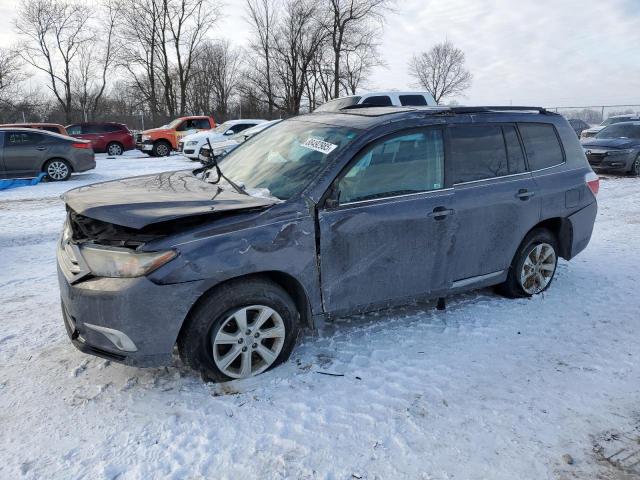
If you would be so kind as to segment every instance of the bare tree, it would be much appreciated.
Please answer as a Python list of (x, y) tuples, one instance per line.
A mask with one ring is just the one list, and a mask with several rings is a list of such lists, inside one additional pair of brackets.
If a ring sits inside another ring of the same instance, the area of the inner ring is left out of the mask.
[(122, 46), (121, 65), (127, 72), (132, 84), (145, 100), (152, 118), (152, 124), (157, 125), (160, 120), (160, 88), (158, 84), (159, 62), (159, 36), (161, 9), (160, 0), (120, 0), (119, 8)]
[(323, 27), (318, 19), (318, 9), (315, 0), (287, 0), (284, 6), (280, 25), (274, 38), (274, 53), (276, 73), (281, 84), (282, 91), (278, 95), (279, 108), (292, 116), (299, 114), (302, 98), (305, 92), (310, 66), (318, 49), (326, 38)]
[(74, 77), (75, 95), (79, 108), (83, 114), (84, 120), (94, 116), (104, 95), (109, 79), (109, 74), (114, 72), (118, 53), (120, 46), (116, 40), (116, 23), (120, 16), (120, 6), (112, 0), (107, 0), (103, 11), (94, 26), (96, 35), (82, 45), (79, 52), (77, 66)]
[(91, 39), (91, 32), (86, 28), (92, 13), (89, 6), (78, 3), (72, 3), (65, 0), (25, 0), (22, 6), (20, 18), (14, 22), (18, 32), (27, 42), (21, 53), (22, 57), (27, 63), (46, 74), (49, 80), (48, 87), (64, 111), (66, 121), (70, 122), (73, 106), (72, 83), (72, 72), (82, 46)]
[(409, 64), (409, 73), (416, 79), (420, 86), (430, 93), (438, 105), (443, 98), (462, 94), (471, 86), (472, 74), (466, 69), (464, 51), (455, 47), (451, 42), (447, 41), (436, 45), (428, 51), (413, 56)]
[(0, 103), (5, 104), (9, 104), (13, 103), (11, 97), (20, 83), (25, 77), (22, 68), (21, 60), (18, 54), (9, 49), (0, 49)]
[(333, 55), (333, 98), (339, 98), (342, 61), (343, 54), (349, 50), (353, 51), (349, 44), (351, 38), (354, 33), (359, 36), (363, 31), (369, 31), (376, 28), (376, 23), (384, 22), (384, 14), (389, 11), (391, 2), (387, 0), (330, 0), (328, 19), (325, 26), (329, 33)]
[(171, 74), (169, 70), (170, 66), (166, 52), (167, 42), (173, 48), (171, 53), (175, 60), (175, 74), (178, 84), (177, 100), (180, 115), (185, 114), (187, 103), (187, 90), (197, 50), (202, 43), (206, 34), (216, 21), (218, 17), (219, 5), (211, 0), (163, 0), (165, 19), (164, 25), (166, 29), (168, 40), (163, 36), (164, 41), (162, 45), (164, 54), (165, 64), (164, 76), (167, 81)]
[[(271, 119), (275, 107), (274, 90), (274, 84), (272, 64), (273, 35), (277, 24), (278, 4), (273, 0), (247, 0), (247, 7), (248, 20), (253, 30), (255, 36), (250, 46), (256, 54), (256, 59), (263, 68), (253, 68), (249, 69), (253, 84), (266, 96), (269, 116)], [(251, 67), (256, 67), (255, 62)]]

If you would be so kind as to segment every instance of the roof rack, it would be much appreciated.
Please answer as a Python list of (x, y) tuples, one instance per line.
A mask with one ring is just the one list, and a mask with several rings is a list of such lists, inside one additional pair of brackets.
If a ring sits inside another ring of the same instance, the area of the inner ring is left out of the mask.
[(380, 106), (364, 104), (356, 104), (342, 107), (339, 111), (372, 108), (383, 108), (413, 110), (432, 111), (442, 113), (467, 114), (480, 113), (503, 112), (536, 112), (540, 114), (551, 114), (553, 113), (542, 107), (518, 106), (461, 106), (457, 107), (439, 106), (426, 106), (422, 107), (402, 106)]
[(553, 113), (542, 107), (520, 106), (488, 106), (466, 107), (447, 107), (454, 113), (466, 114), (473, 113), (507, 112), (512, 111), (530, 111), (537, 112), (541, 114), (551, 114)]

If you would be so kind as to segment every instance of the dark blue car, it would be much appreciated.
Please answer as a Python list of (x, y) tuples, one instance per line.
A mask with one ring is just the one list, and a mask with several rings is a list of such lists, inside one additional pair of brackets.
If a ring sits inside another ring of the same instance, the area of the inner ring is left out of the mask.
[(588, 160), (594, 170), (626, 173), (633, 176), (640, 176), (640, 122), (626, 122), (612, 125), (602, 130), (594, 137), (583, 141), (583, 147)]
[(201, 372), (205, 378), (219, 381), (256, 375), (288, 359), (300, 330), (332, 317), (381, 309), (494, 285), (507, 297), (528, 297), (545, 291), (552, 282), (559, 257), (570, 260), (588, 245), (596, 216), (598, 179), (589, 166), (573, 129), (562, 116), (537, 108), (458, 107), (454, 108), (353, 107), (337, 112), (310, 114), (281, 122), (242, 144), (209, 169), (149, 175), (82, 187), (64, 194), (68, 215), (58, 249), (58, 273), (65, 324), (74, 345), (82, 351), (132, 365), (149, 366), (170, 362), (175, 345), (186, 364)]

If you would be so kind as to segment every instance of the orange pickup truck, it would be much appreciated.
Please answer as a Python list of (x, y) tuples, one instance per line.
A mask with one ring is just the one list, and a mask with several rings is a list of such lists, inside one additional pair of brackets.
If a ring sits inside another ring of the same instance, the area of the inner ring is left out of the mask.
[(176, 150), (179, 139), (186, 135), (199, 131), (211, 129), (216, 127), (214, 119), (208, 116), (189, 116), (177, 118), (168, 124), (158, 128), (146, 130), (136, 135), (136, 148), (153, 156), (159, 157), (168, 156), (172, 150)]

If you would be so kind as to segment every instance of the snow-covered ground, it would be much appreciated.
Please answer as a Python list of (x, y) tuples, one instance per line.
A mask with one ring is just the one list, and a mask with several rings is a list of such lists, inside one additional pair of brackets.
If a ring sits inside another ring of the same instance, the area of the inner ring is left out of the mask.
[(258, 378), (219, 385), (203, 384), (199, 377), (177, 364), (169, 368), (144, 370), (123, 366), (79, 353), (69, 342), (61, 320), (55, 271), (55, 241), (65, 214), (58, 195), (65, 190), (86, 183), (163, 170), (189, 168), (195, 165), (180, 157), (100, 159), (96, 170), (60, 184), (44, 184), (0, 193), (0, 478), (59, 479), (198, 479), (275, 478), (308, 479), (639, 479), (640, 473), (640, 179), (611, 178), (601, 181), (600, 211), (591, 245), (571, 263), (562, 262), (549, 293), (529, 300), (507, 300), (484, 290), (450, 298), (447, 311), (436, 311), (432, 305), (342, 320), (316, 333), (307, 332), (288, 363)]

